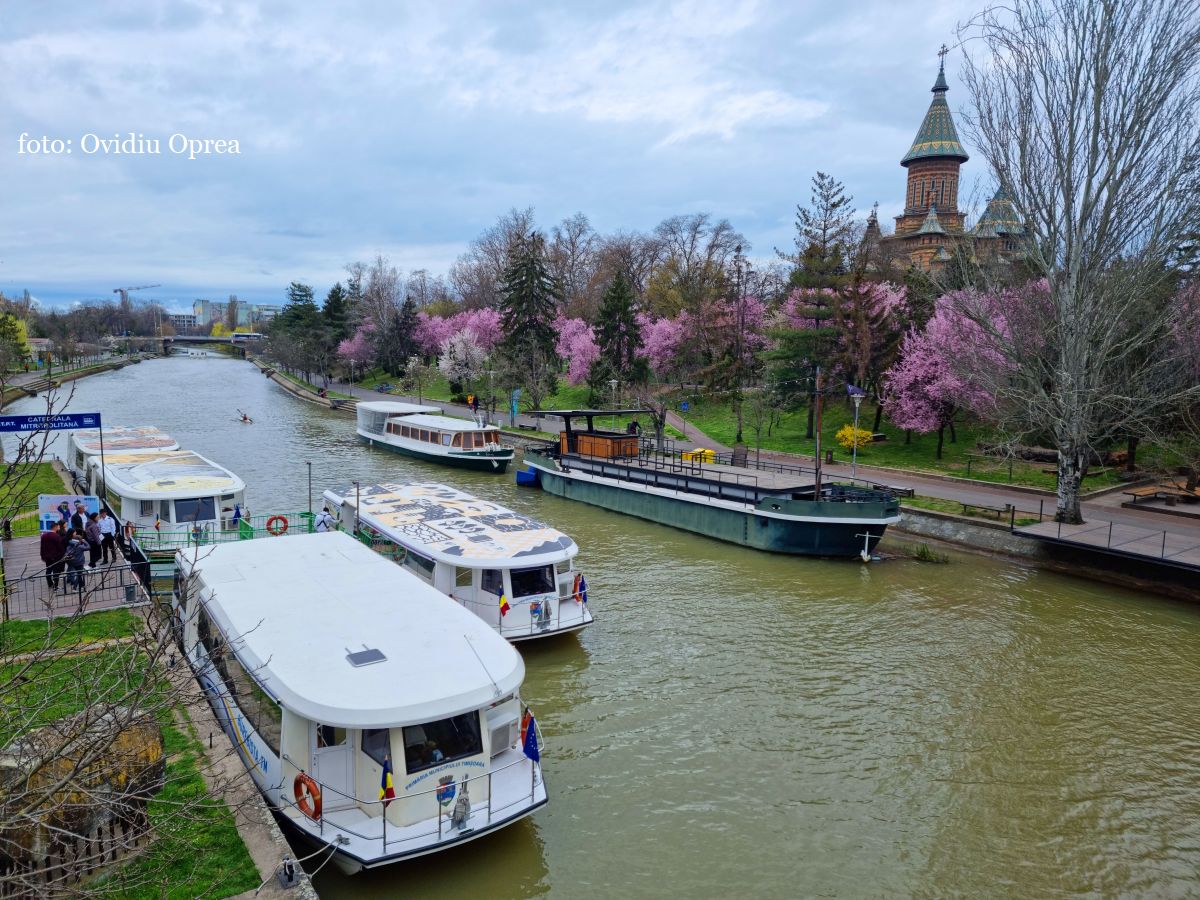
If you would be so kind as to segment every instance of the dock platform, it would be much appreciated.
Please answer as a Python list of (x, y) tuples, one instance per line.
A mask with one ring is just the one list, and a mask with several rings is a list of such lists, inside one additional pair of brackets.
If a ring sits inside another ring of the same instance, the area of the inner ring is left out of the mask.
[(45, 579), (45, 567), (40, 558), (38, 536), (14, 538), (3, 543), (4, 580), (0, 611), (0, 618), (25, 620), (46, 618), (107, 609), (139, 606), (149, 602), (149, 596), (131, 565), (121, 561), (84, 570), (84, 585), (82, 589), (70, 588), (66, 582), (66, 571), (61, 575), (58, 589), (52, 592)]
[(1015, 528), (1013, 534), (1059, 546), (1082, 549), (1151, 564), (1200, 573), (1200, 539), (1196, 534), (1178, 530), (1155, 529), (1094, 519), (1080, 525), (1068, 525), (1052, 521)]

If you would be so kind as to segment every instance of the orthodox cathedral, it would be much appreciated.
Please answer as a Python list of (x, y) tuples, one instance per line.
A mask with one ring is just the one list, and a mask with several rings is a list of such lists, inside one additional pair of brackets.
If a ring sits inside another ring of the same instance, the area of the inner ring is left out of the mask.
[(961, 165), (969, 159), (959, 139), (946, 97), (948, 86), (944, 71), (944, 46), (941, 64), (932, 90), (933, 98), (910, 148), (901, 161), (907, 172), (907, 190), (904, 212), (895, 218), (895, 232), (886, 236), (881, 235), (875, 211), (871, 212), (867, 225), (867, 239), (878, 244), (882, 252), (902, 261), (905, 256), (914, 265), (927, 270), (938, 270), (951, 260), (956, 245), (965, 243), (978, 261), (1010, 257), (1018, 251), (1024, 230), (1010, 196), (1002, 188), (991, 198), (978, 222), (968, 230), (964, 213), (957, 208)]

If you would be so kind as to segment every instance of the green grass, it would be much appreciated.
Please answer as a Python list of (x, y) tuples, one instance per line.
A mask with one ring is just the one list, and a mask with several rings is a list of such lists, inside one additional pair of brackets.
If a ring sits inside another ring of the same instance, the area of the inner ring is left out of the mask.
[[(202, 800), (207, 790), (199, 766), (204, 748), (193, 733), (186, 733), (171, 724), (163, 727), (164, 744), (168, 760), (165, 786), (149, 803), (148, 814), (155, 838), (146, 851), (106, 879), (106, 886), (128, 885), (120, 895), (131, 898), (188, 898), (201, 895), (220, 897), (231, 896), (256, 888), (260, 880), (255, 866), (238, 832), (229, 809), (218, 799)], [(179, 816), (179, 808), (187, 804), (188, 814)]]
[(0, 653), (15, 654), (34, 650), (46, 644), (49, 635), (49, 646), (58, 648), (129, 636), (142, 626), (140, 617), (125, 608), (90, 613), (75, 617), (61, 617), (50, 620), (16, 620), (0, 623)]
[(14, 536), (38, 535), (37, 500), (39, 494), (63, 494), (70, 493), (50, 462), (0, 466), (0, 517), (12, 519)]
[[(912, 434), (909, 444), (905, 442), (905, 432), (891, 425), (885, 419), (880, 430), (888, 439), (859, 449), (858, 462), (862, 464), (950, 475), (973, 480), (1009, 483), (1009, 460), (979, 456), (977, 441), (991, 437), (980, 425), (965, 422), (956, 426), (957, 440), (952, 443), (947, 429), (941, 460), (936, 458), (937, 434)], [(714, 440), (728, 446), (734, 443), (736, 423), (730, 402), (692, 396), (686, 419)], [(761, 443), (763, 449), (813, 456), (816, 442), (805, 438), (807, 414), (802, 410), (782, 412), (779, 423), (769, 436), (763, 428)], [(849, 463), (851, 454), (836, 442), (835, 435), (840, 428), (853, 422), (853, 410), (848, 403), (831, 403), (825, 408), (822, 425), (822, 451), (832, 449), (836, 462)], [(1055, 474), (1043, 472), (1047, 464), (1013, 460), (1011, 483), (1054, 490), (1056, 482)], [(1086, 489), (1092, 490), (1117, 484), (1116, 472), (1108, 471), (1086, 480)], [(744, 418), (743, 435), (745, 445), (754, 449), (757, 438), (751, 425), (752, 415), (747, 407)], [(869, 428), (873, 425), (874, 407), (864, 406), (859, 428)]]

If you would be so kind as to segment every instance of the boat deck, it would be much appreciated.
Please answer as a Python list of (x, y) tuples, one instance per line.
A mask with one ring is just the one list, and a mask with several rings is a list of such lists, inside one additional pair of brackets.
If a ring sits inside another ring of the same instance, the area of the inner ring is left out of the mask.
[[(774, 471), (722, 463), (718, 464), (687, 460), (667, 455), (643, 455), (613, 459), (606, 459), (575, 454), (559, 454), (558, 463), (567, 471), (581, 471), (608, 478), (752, 505), (756, 504), (766, 497), (784, 497), (795, 500), (813, 500), (815, 477), (806, 477), (805, 469)], [(866, 501), (879, 500), (878, 492), (862, 488), (833, 487), (827, 482), (822, 491), (822, 500)]]
[[(511, 749), (491, 760), (495, 769), (488, 775), (471, 781), (487, 779), (490, 784), (490, 797), (472, 801), (470, 816), (462, 828), (453, 828), (450, 823), (451, 804), (444, 810), (440, 820), (426, 819), (405, 827), (392, 824), (379, 815), (369, 815), (356, 806), (334, 810), (325, 809), (320, 822), (313, 822), (292, 806), (284, 810), (284, 816), (313, 839), (338, 844), (339, 849), (361, 860), (368, 867), (400, 858), (419, 855), (476, 838), (529, 814), (547, 801), (547, 792), (539, 768), (534, 782), (534, 763), (518, 750)], [(393, 803), (404, 803), (406, 798), (400, 795)]]

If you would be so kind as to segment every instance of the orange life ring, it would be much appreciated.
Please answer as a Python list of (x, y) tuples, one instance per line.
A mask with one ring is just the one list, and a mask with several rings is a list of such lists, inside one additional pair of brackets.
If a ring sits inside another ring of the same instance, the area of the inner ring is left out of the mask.
[(266, 528), (271, 535), (275, 536), (279, 536), (287, 532), (289, 525), (288, 519), (284, 516), (280, 515), (274, 515), (269, 518), (266, 523)]
[(322, 809), (322, 801), (320, 789), (315, 780), (302, 771), (294, 779), (294, 795), (298, 807), (304, 815), (315, 821), (320, 820)]

